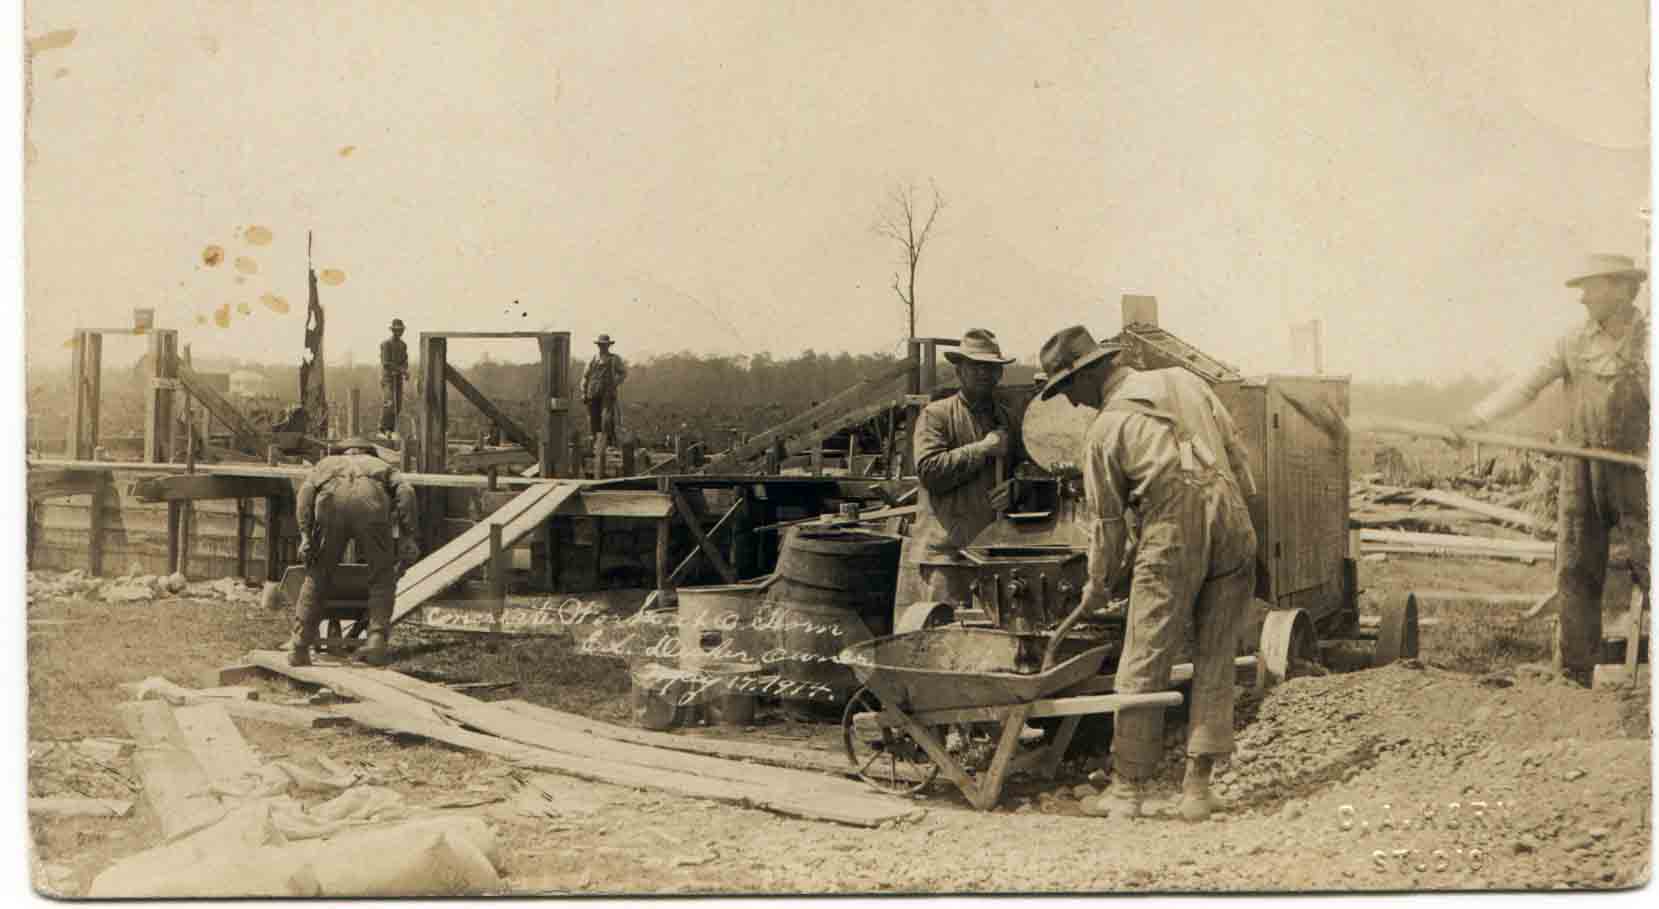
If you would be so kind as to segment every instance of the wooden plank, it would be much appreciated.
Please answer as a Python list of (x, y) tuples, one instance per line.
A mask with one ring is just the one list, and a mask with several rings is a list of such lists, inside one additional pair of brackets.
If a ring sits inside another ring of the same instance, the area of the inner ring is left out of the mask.
[(1363, 529), (1361, 533), (1361, 542), (1425, 547), (1450, 552), (1462, 551), (1501, 552), (1540, 558), (1553, 558), (1555, 545), (1549, 542), (1529, 540), (1512, 540), (1497, 538), (1464, 536), (1460, 535), (1374, 529)]
[[(187, 465), (180, 463), (164, 463), (116, 462), (34, 458), (27, 461), (28, 469), (59, 469), (86, 470), (104, 473), (152, 474), (156, 473), (187, 474)], [(310, 467), (245, 463), (241, 464), (198, 464), (194, 473), (227, 476), (268, 477), (302, 481), (309, 472)], [(401, 476), (416, 487), (488, 489), (488, 477), (457, 474), (431, 474), (416, 472), (402, 472)], [(499, 480), (501, 485), (523, 488), (539, 485), (548, 481), (533, 478), (503, 477)], [(564, 483), (587, 484), (592, 482), (578, 479), (564, 479)]]
[(144, 478), (132, 486), (132, 494), (141, 502), (165, 502), (204, 499), (237, 499), (272, 496), (292, 496), (298, 494), (293, 480), (284, 478), (254, 477), (198, 474)]
[(392, 619), (394, 623), (425, 600), (437, 595), (488, 559), (489, 523), (502, 524), (502, 544), (509, 547), (537, 528), (569, 498), (577, 494), (579, 487), (562, 482), (544, 483), (526, 491), (507, 505), (488, 516), (488, 520), (473, 527), (410, 567), (399, 582)]
[(611, 724), (514, 699), (491, 702), (496, 706), (537, 722), (557, 728), (612, 740), (733, 760), (749, 761), (773, 766), (845, 776), (851, 775), (852, 768), (846, 759), (837, 754), (810, 748), (795, 748), (741, 740), (706, 738), (651, 731)]
[(27, 471), (27, 494), (29, 501), (94, 493), (101, 481), (100, 474), (88, 471), (55, 469), (51, 470)]
[(336, 692), (359, 700), (376, 702), (416, 718), (442, 722), (432, 704), (413, 697), (386, 683), (380, 677), (398, 675), (384, 670), (361, 670), (354, 672), (350, 667), (340, 666), (314, 665), (310, 667), (292, 667), (287, 664), (286, 653), (278, 651), (251, 651), (244, 662), (269, 672), (312, 685), (329, 688)]
[[(683, 524), (689, 529), (697, 545), (727, 584), (736, 583), (738, 577), (718, 549), (703, 531), (696, 513), (689, 505), (683, 495), (671, 482), (667, 488)], [(717, 531), (734, 513), (737, 507), (735, 503), (720, 520), (715, 529)], [(669, 580), (670, 587), (677, 582), (672, 576)]]
[[(420, 718), (374, 702), (343, 705), (341, 711), (362, 725), (396, 733), (418, 735), (450, 745), (494, 755), (518, 764), (589, 780), (747, 806), (789, 815), (870, 827), (915, 816), (919, 810), (896, 800), (876, 795), (862, 789), (830, 793), (773, 786), (744, 779), (712, 778), (681, 770), (652, 767), (590, 757), (584, 754), (556, 751)], [(824, 777), (800, 772), (805, 783), (836, 782)], [(522, 720), (503, 711), (491, 710), (490, 714), (506, 720)], [(761, 769), (753, 765), (733, 764), (737, 771)]]
[(250, 453), (261, 451), (265, 443), (263, 436), (244, 415), (186, 363), (180, 362), (177, 366), (177, 378), (191, 397), (201, 402), (213, 417), (226, 425), (231, 431), (235, 447)]
[(841, 412), (860, 406), (870, 395), (887, 391), (889, 386), (895, 386), (912, 372), (910, 361), (904, 361), (861, 381), (802, 413), (768, 430), (752, 436), (743, 444), (713, 456), (707, 468), (708, 473), (732, 468), (736, 463), (759, 456), (769, 449), (775, 440), (805, 431), (810, 431), (815, 424), (822, 424), (834, 418)]
[(1448, 425), (1386, 417), (1354, 416), (1347, 420), (1350, 431), (1364, 431), (1380, 433), (1394, 433), (1453, 441), (1461, 437), (1464, 441), (1495, 445), (1501, 447), (1608, 462), (1647, 469), (1647, 461), (1645, 457), (1628, 453), (1558, 444), (1539, 439), (1523, 436), (1479, 431), (1459, 433)]
[(132, 802), (124, 800), (62, 797), (30, 797), (28, 803), (28, 813), (32, 816), (61, 817), (125, 817), (131, 812)]
[(225, 701), (220, 704), (223, 710), (233, 718), (301, 729), (314, 728), (328, 728), (351, 725), (350, 718), (323, 709), (277, 704), (269, 704), (256, 701)]
[(1510, 524), (1530, 530), (1542, 530), (1542, 524), (1538, 519), (1526, 512), (1485, 502), (1447, 490), (1414, 490), (1415, 498), (1489, 518), (1506, 524)]
[(452, 453), (449, 458), (451, 470), (473, 472), (481, 470), (520, 467), (537, 463), (537, 454), (520, 447), (488, 449), (476, 451), (464, 451)]
[(535, 437), (487, 398), (449, 363), (443, 362), (443, 378), (452, 385), (476, 408), (487, 418), (500, 427), (502, 434), (536, 457), (540, 447)]
[(126, 727), (138, 746), (132, 760), (143, 781), (145, 796), (160, 821), (164, 838), (169, 841), (216, 823), (227, 813), (211, 791), (208, 777), (193, 755), (181, 745), (181, 737), (170, 706), (157, 700), (119, 705), (118, 709)]
[(672, 509), (671, 498), (658, 492), (639, 490), (614, 490), (584, 489), (577, 495), (567, 500), (555, 513), (560, 516), (614, 517), (640, 519), (657, 519), (669, 516)]
[(239, 733), (222, 703), (209, 703), (175, 708), (174, 715), (185, 744), (206, 774), (210, 784), (232, 784), (247, 776), (260, 774), (261, 762)]
[(853, 427), (880, 416), (896, 407), (902, 406), (902, 402), (895, 400), (883, 400), (849, 412), (801, 434), (789, 437), (787, 446), (791, 452), (806, 450), (810, 453), (819, 453), (823, 443), (832, 437)]

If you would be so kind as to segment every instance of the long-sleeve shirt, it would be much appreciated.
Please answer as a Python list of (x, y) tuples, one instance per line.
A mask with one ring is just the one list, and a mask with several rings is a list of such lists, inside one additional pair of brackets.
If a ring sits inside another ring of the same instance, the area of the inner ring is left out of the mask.
[(1645, 452), (1648, 447), (1649, 407), (1648, 399), (1649, 361), (1647, 318), (1633, 306), (1615, 319), (1628, 321), (1623, 337), (1617, 337), (1602, 324), (1590, 319), (1557, 339), (1543, 361), (1477, 405), (1473, 413), (1482, 422), (1496, 421), (1521, 410), (1557, 379), (1563, 382), (1570, 412), (1566, 429), (1573, 444), (1633, 452)]
[[(925, 557), (926, 550), (957, 549), (966, 546), (997, 518), (989, 500), (997, 484), (1013, 475), (1014, 467), (1024, 458), (1020, 435), (1007, 407), (993, 400), (974, 411), (960, 393), (929, 404), (922, 410), (913, 439), (915, 460), (920, 484), (918, 516), (911, 537), (923, 545), (915, 550)], [(995, 459), (977, 444), (993, 429), (1000, 429), (1010, 436), (1005, 475), (997, 476)]]
[(408, 356), (406, 343), (400, 338), (393, 336), (381, 341), (379, 356), (383, 372), (390, 373), (408, 373)]
[(584, 400), (605, 399), (614, 398), (619, 386), (625, 381), (627, 374), (626, 364), (620, 356), (612, 353), (602, 353), (589, 360), (584, 370), (581, 387)]
[(388, 509), (388, 515), (402, 530), (405, 536), (412, 537), (416, 531), (416, 509), (414, 489), (396, 468), (375, 455), (363, 454), (347, 454), (327, 457), (318, 462), (307, 475), (296, 498), (297, 523), (302, 534), (311, 536), (316, 520), (315, 501), (324, 491), (340, 495), (373, 496), (375, 501)]
[(1160, 509), (1179, 485), (1209, 482), (1217, 477), (1242, 492), (1254, 488), (1247, 453), (1230, 414), (1204, 381), (1180, 368), (1131, 372), (1109, 393), (1102, 410), (1085, 434), (1082, 468), (1089, 513), (1089, 573), (1091, 583), (1105, 591), (1117, 579), (1129, 535), (1126, 514), (1132, 509), (1142, 521), (1158, 520)]

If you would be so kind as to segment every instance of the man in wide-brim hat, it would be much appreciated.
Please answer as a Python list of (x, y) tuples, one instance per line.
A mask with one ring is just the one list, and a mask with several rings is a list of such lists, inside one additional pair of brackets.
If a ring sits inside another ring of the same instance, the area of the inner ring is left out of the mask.
[[(1568, 405), (1566, 436), (1571, 445), (1647, 455), (1650, 426), (1648, 320), (1634, 303), (1648, 273), (1627, 256), (1596, 253), (1585, 258), (1564, 284), (1578, 291), (1587, 319), (1558, 339), (1542, 362), (1477, 405), (1462, 425), (1471, 431), (1520, 411), (1557, 380), (1562, 382)], [(1646, 471), (1630, 466), (1567, 457), (1560, 460), (1556, 602), (1560, 610), (1554, 659), (1557, 672), (1588, 687), (1600, 655), (1602, 631), (1601, 605), (1610, 564), (1646, 594), (1650, 588)]]
[[(1190, 633), (1194, 668), (1187, 764), (1179, 813), (1192, 821), (1206, 818), (1220, 806), (1209, 788), (1215, 758), (1233, 752), (1234, 664), (1238, 632), (1253, 592), (1257, 542), (1244, 495), (1252, 486), (1246, 453), (1227, 410), (1202, 379), (1181, 368), (1142, 371), (1114, 363), (1119, 345), (1097, 344), (1085, 328), (1076, 325), (1052, 336), (1041, 349), (1040, 363), (1048, 378), (1040, 393), (1043, 400), (1062, 393), (1072, 404), (1097, 410), (1078, 456), (1087, 498), (1088, 574), (1083, 606), (1091, 613), (1105, 611), (1123, 569), (1132, 574), (1125, 637), (1113, 684), (1118, 693), (1150, 693), (1168, 689), (1174, 656)], [(1083, 807), (1092, 816), (1138, 817), (1147, 783), (1162, 759), (1164, 708), (1119, 711), (1114, 720), (1112, 781), (1105, 795)], [(1138, 520), (1139, 536), (1130, 565), (1125, 565), (1130, 510)]]
[(974, 328), (964, 333), (958, 347), (947, 349), (944, 356), (953, 365), (959, 382), (958, 393), (928, 404), (920, 413), (913, 436), (913, 454), (920, 485), (917, 516), (903, 550), (894, 607), (901, 613), (916, 602), (945, 602), (961, 608), (971, 601), (965, 573), (946, 570), (923, 572), (923, 562), (961, 562), (961, 551), (1008, 506), (1008, 482), (1023, 455), (1018, 430), (1006, 405), (997, 401), (994, 394), (1006, 366), (1014, 360), (1004, 356), (992, 331)]
[(296, 605), (296, 628), (288, 663), (297, 666), (308, 666), (329, 592), (349, 541), (357, 543), (357, 557), (369, 566), (368, 638), (358, 657), (373, 665), (386, 666), (398, 560), (411, 561), (418, 555), (414, 490), (397, 469), (378, 456), (373, 441), (355, 436), (332, 446), (341, 453), (322, 458), (307, 475), (296, 498), (296, 516), (300, 531), (299, 557), (307, 572)]
[(627, 367), (622, 358), (610, 351), (614, 339), (604, 332), (594, 340), (599, 352), (586, 364), (581, 383), (582, 399), (589, 409), (590, 432), (597, 436), (602, 433), (612, 442), (617, 441), (620, 424), (618, 390), (627, 377)]
[(379, 354), (382, 373), (381, 382), (382, 399), (380, 429), (385, 434), (395, 430), (398, 418), (402, 410), (404, 385), (408, 371), (408, 353), (406, 344), (402, 339), (406, 327), (400, 318), (394, 318), (389, 325), (390, 336), (381, 342)]

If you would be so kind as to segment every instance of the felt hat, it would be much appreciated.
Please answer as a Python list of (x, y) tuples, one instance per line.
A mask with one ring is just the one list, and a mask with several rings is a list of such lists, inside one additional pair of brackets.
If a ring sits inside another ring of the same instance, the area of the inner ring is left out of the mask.
[(964, 360), (1002, 365), (1006, 365), (1013, 362), (1013, 358), (1004, 357), (993, 333), (983, 329), (971, 329), (963, 334), (959, 347), (946, 349), (944, 356), (950, 363), (958, 363)]
[(1592, 254), (1585, 257), (1580, 264), (1578, 274), (1564, 283), (1568, 287), (1577, 287), (1590, 278), (1604, 276), (1628, 277), (1640, 282), (1645, 281), (1648, 273), (1637, 266), (1631, 257), (1613, 254)]
[(606, 333), (602, 333), (595, 339), (595, 344), (599, 346), (608, 346), (614, 343), (610, 336)]
[(1101, 359), (1122, 352), (1122, 346), (1113, 342), (1097, 343), (1084, 326), (1079, 325), (1064, 329), (1051, 337), (1043, 344), (1039, 356), (1041, 369), (1049, 378), (1039, 394), (1041, 400), (1049, 399), (1080, 370)]

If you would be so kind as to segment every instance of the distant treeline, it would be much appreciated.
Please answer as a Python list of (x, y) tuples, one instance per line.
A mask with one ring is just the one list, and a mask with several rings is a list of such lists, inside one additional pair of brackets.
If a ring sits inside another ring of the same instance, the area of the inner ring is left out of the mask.
[[(766, 354), (741, 357), (675, 353), (632, 362), (622, 392), (624, 433), (654, 446), (677, 432), (716, 446), (728, 445), (734, 433), (761, 431), (898, 362), (891, 354), (822, 354), (810, 350), (799, 356), (779, 359)], [(1411, 382), (1407, 383), (1355, 382), (1351, 388), (1351, 412), (1453, 422), (1498, 385), (1497, 381), (1466, 378), (1450, 383)], [(485, 360), (461, 370), (468, 380), (533, 433), (537, 424), (538, 364)], [(101, 431), (106, 437), (143, 431), (142, 364), (104, 364)], [(29, 373), (28, 406), (36, 440), (44, 441), (49, 449), (61, 443), (69, 405), (67, 369), (33, 369)], [(199, 357), (195, 367), (202, 372), (258, 371), (265, 376), (268, 397), (240, 402), (249, 415), (262, 424), (298, 397), (298, 366), (219, 362)], [(364, 426), (374, 427), (381, 401), (378, 365), (331, 366), (327, 372), (328, 395), (343, 410), (352, 386), (360, 389)], [(1512, 424), (1515, 429), (1545, 434), (1561, 425), (1561, 395), (1554, 390)], [(488, 427), (464, 397), (450, 392), (451, 438), (471, 438)], [(576, 396), (585, 360), (575, 360), (570, 375), (572, 431), (586, 434), (586, 417)], [(1035, 369), (1015, 363), (1005, 373), (1004, 384), (1028, 384)], [(421, 400), (412, 378), (405, 399), (412, 407)], [(942, 382), (954, 382), (950, 367), (941, 361), (938, 372)]]

